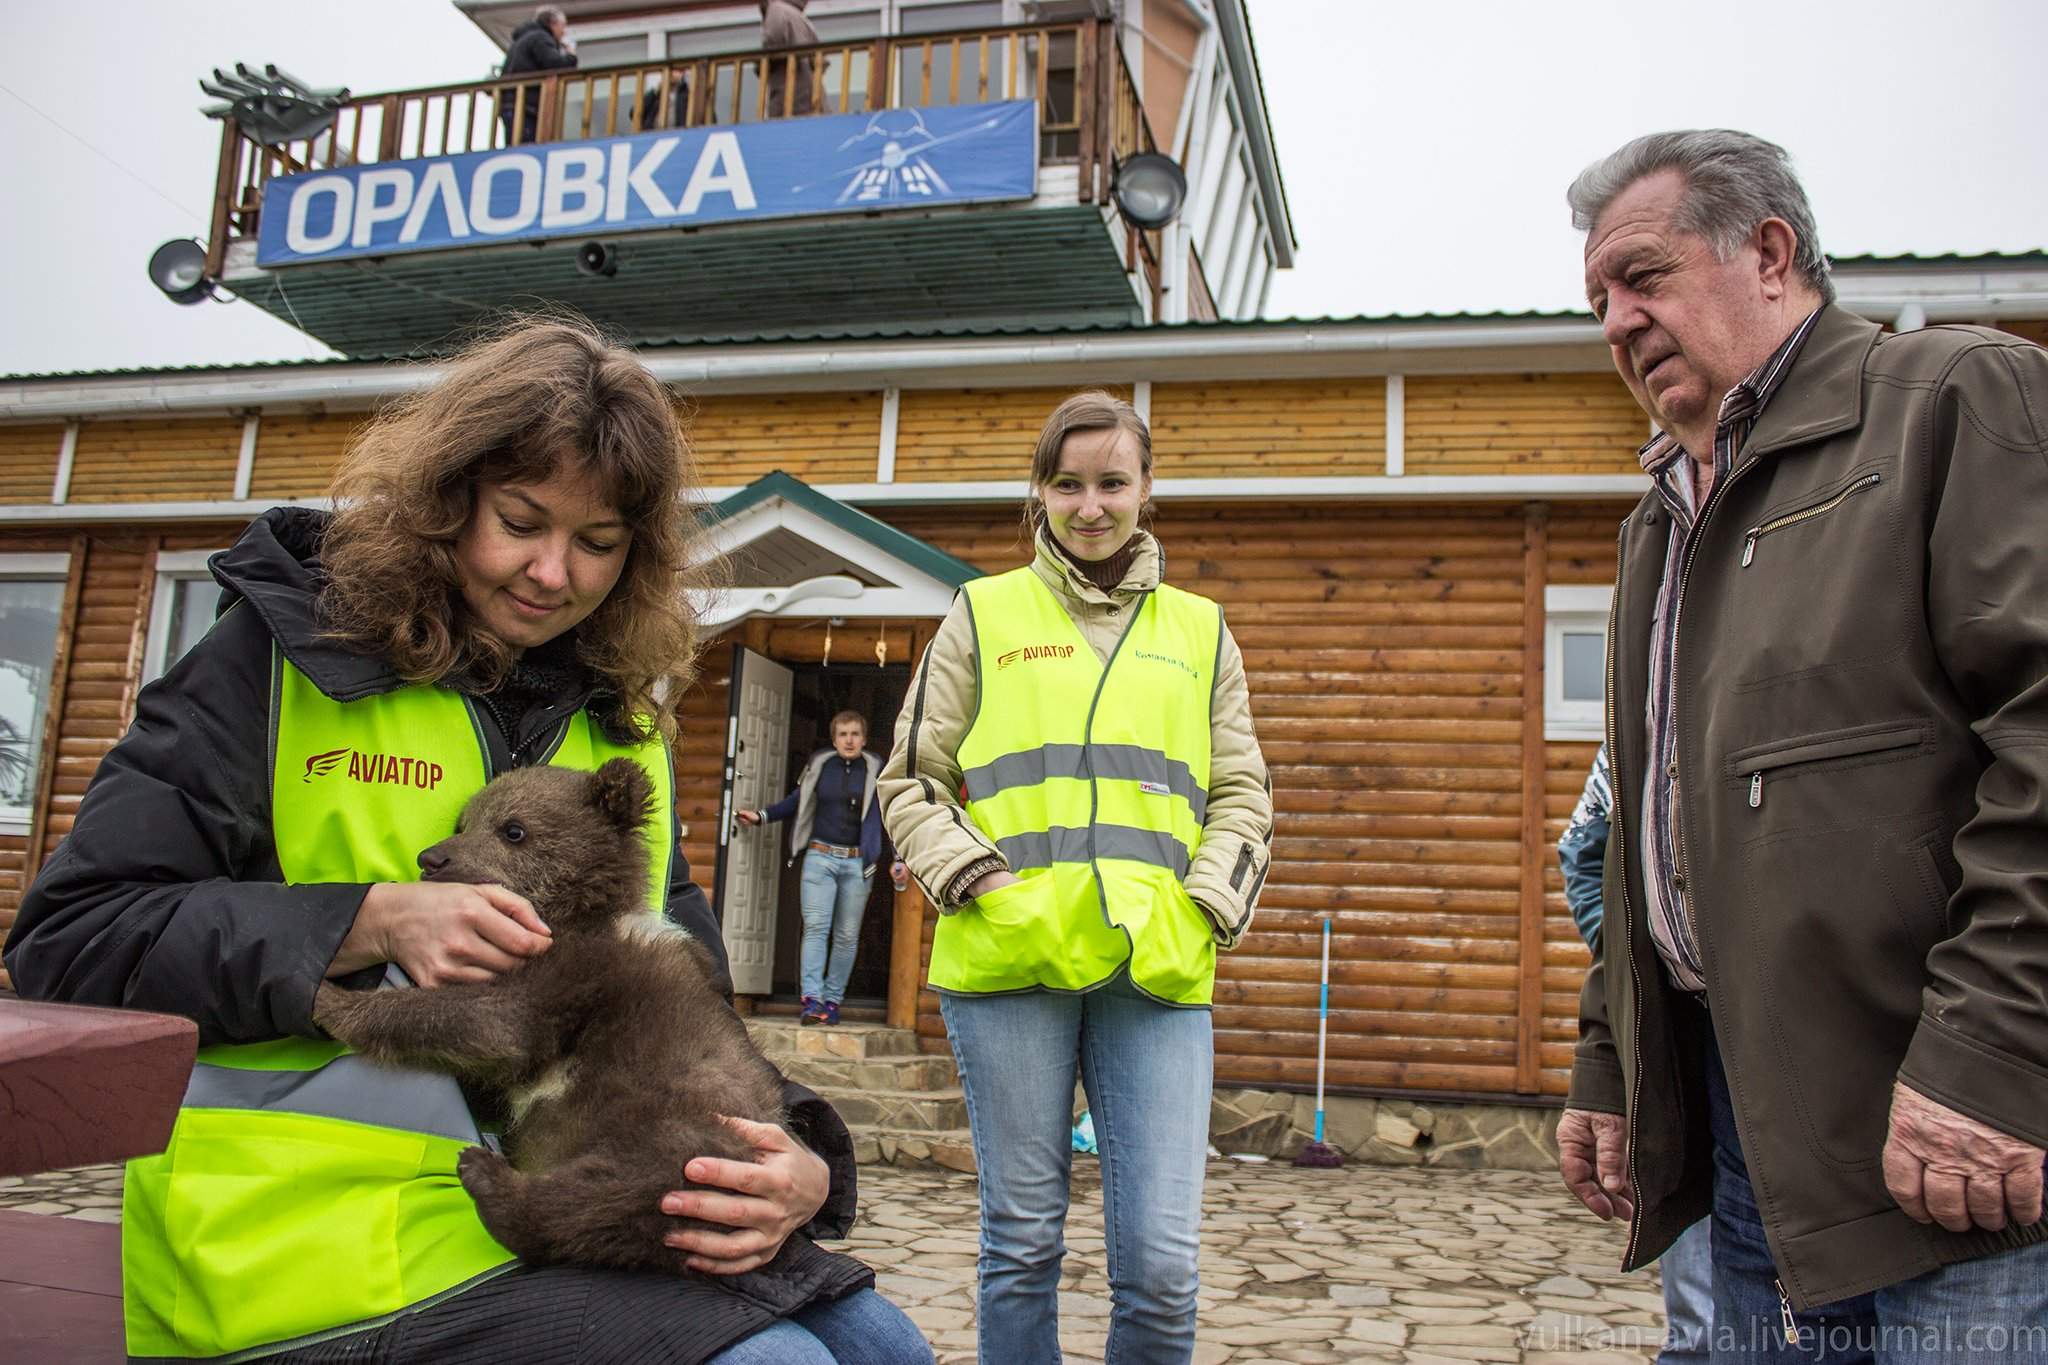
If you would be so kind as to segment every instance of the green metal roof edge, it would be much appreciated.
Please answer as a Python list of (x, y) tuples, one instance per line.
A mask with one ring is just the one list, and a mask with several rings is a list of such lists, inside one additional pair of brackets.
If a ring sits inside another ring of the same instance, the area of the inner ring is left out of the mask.
[[(897, 341), (932, 341), (1270, 329), (1307, 326), (1433, 326), (1511, 322), (1592, 321), (1585, 309), (1366, 314), (1312, 317), (1272, 317), (1161, 324), (1030, 324), (1012, 327), (911, 325), (773, 333), (751, 336), (636, 338), (628, 343), (636, 350), (840, 344)], [(338, 356), (89, 370), (0, 374), (0, 384), (75, 382), (254, 371), (263, 373), (355, 365), (434, 363), (439, 357), (423, 356), (414, 361), (386, 356)], [(1943, 267), (2022, 269), (2048, 265), (2048, 249), (2011, 252), (1832, 256), (1833, 267), (1883, 270)]]
[(711, 527), (775, 496), (801, 507), (954, 588), (986, 575), (984, 570), (823, 493), (784, 471), (774, 470), (704, 510), (701, 518)]

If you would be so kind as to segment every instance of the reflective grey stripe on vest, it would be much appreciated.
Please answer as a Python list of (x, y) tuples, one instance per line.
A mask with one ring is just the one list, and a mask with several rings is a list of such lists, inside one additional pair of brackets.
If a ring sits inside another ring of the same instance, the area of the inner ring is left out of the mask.
[(381, 1066), (354, 1055), (343, 1055), (313, 1071), (252, 1070), (199, 1063), (193, 1068), (183, 1108), (228, 1108), (305, 1114), (451, 1138), (478, 1145), (480, 1135), (455, 1080), (416, 1070)]
[(1165, 787), (1188, 802), (1197, 824), (1206, 818), (1206, 791), (1197, 783), (1188, 765), (1157, 750), (1134, 745), (1098, 744), (1087, 746), (1053, 742), (1036, 749), (1006, 754), (962, 774), (970, 800), (985, 800), (1005, 790), (1038, 785), (1051, 778), (1088, 778), (1087, 756), (1093, 755), (1093, 776), (1136, 781)]
[(1169, 833), (1118, 825), (1099, 824), (1091, 830), (1059, 827), (1043, 832), (1029, 832), (997, 839), (997, 848), (1013, 871), (1051, 866), (1055, 862), (1088, 863), (1096, 856), (1145, 863), (1170, 870), (1179, 881), (1186, 878), (1192, 855), (1180, 841)]

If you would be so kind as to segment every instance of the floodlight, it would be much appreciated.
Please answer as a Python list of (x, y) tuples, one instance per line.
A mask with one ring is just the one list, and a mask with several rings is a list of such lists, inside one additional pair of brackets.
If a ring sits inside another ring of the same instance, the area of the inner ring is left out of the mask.
[(148, 277), (172, 302), (185, 305), (197, 303), (212, 295), (217, 282), (205, 276), (206, 250), (194, 239), (174, 239), (163, 244), (152, 254), (148, 266)]
[(1156, 152), (1134, 154), (1116, 163), (1112, 179), (1112, 191), (1119, 213), (1131, 225), (1147, 231), (1162, 228), (1177, 218), (1185, 200), (1188, 185), (1182, 168), (1170, 157)]

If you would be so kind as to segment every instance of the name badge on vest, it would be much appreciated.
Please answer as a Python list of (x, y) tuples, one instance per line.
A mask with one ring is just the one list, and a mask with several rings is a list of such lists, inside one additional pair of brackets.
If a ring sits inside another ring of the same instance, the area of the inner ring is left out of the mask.
[(1163, 797), (1169, 797), (1173, 794), (1169, 785), (1147, 781), (1140, 781), (1137, 786), (1142, 794)]

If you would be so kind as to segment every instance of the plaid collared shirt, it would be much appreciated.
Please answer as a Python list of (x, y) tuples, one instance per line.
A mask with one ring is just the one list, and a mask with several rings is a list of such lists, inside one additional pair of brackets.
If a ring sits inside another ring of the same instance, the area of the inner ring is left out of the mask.
[[(1691, 544), (1697, 511), (1692, 457), (1672, 434), (1660, 433), (1642, 447), (1638, 458), (1672, 517), (1663, 575), (1653, 611), (1645, 727), (1646, 741), (1640, 829), (1644, 859), (1644, 895), (1650, 934), (1671, 978), (1680, 988), (1697, 993), (1706, 989), (1699, 947), (1686, 907), (1686, 892), (1676, 853), (1677, 804), (1676, 705), (1672, 689), (1683, 566)], [(1725, 480), (1764, 407), (1779, 388), (1820, 314), (1818, 309), (1799, 324), (1766, 361), (1725, 395), (1717, 417), (1711, 477), (1702, 498)]]

